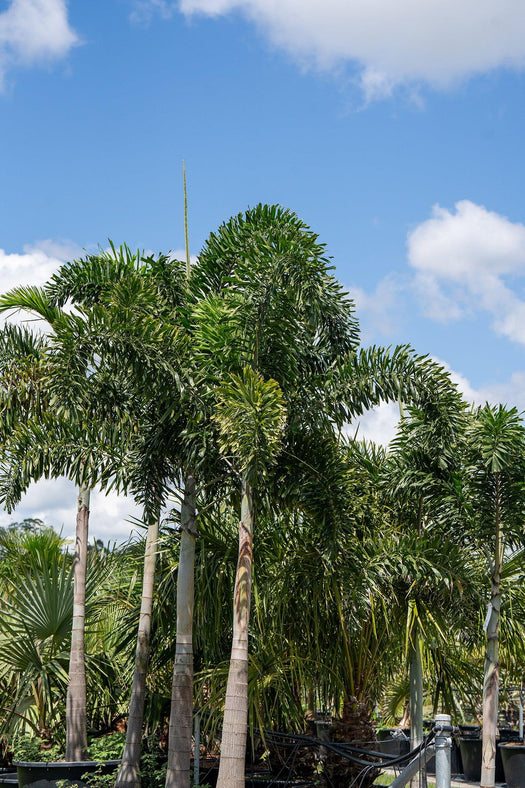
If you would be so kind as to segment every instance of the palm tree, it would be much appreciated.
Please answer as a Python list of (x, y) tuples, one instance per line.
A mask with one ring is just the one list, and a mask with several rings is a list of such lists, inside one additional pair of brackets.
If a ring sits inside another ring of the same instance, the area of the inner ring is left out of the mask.
[[(423, 672), (422, 655), (425, 639), (438, 642), (452, 617), (453, 593), (448, 597), (442, 611), (438, 605), (443, 584), (451, 589), (464, 589), (465, 583), (458, 578), (457, 561), (454, 571), (448, 570), (447, 556), (455, 554), (449, 534), (453, 523), (450, 507), (444, 507), (460, 471), (460, 459), (466, 424), (463, 403), (448, 399), (432, 407), (408, 408), (408, 415), (403, 412), (396, 439), (392, 442), (383, 482), (402, 531), (407, 530), (416, 537), (416, 554), (421, 547), (425, 552), (424, 566), (428, 564), (428, 558), (435, 561), (435, 613), (425, 623), (424, 602), (421, 596), (419, 573), (411, 579), (402, 595), (408, 604), (406, 613), (410, 693), (411, 748), (418, 746), (423, 741)], [(444, 530), (446, 535), (433, 544), (435, 533)], [(426, 576), (423, 586), (425, 595), (430, 590)]]
[[(38, 388), (35, 407), (25, 413), (25, 421), (19, 420), (6, 435), (3, 450), (3, 499), (8, 509), (12, 509), (31, 482), (45, 476), (67, 475), (78, 484), (77, 512), (73, 572), (74, 598), (67, 703), (66, 732), (66, 758), (71, 761), (84, 760), (87, 745), (86, 688), (84, 646), (85, 620), (85, 585), (89, 520), (90, 478), (94, 476), (94, 445), (107, 454), (105, 443), (112, 447), (112, 441), (107, 439), (113, 428), (103, 431), (102, 417), (107, 399), (104, 395), (104, 382), (100, 383), (97, 377), (88, 373), (86, 348), (78, 347), (78, 335), (82, 333), (83, 319), (82, 314), (68, 314), (55, 304), (45, 289), (33, 287), (19, 287), (0, 297), (0, 311), (26, 310), (48, 323), (51, 329), (46, 346), (41, 348), (40, 375), (35, 384)], [(112, 420), (117, 416), (116, 410), (112, 408)], [(16, 377), (10, 384), (16, 384)]]
[(509, 548), (515, 548), (521, 544), (525, 501), (523, 482), (525, 470), (525, 431), (518, 410), (500, 405), (496, 407), (487, 404), (475, 412), (469, 432), (470, 446), (470, 491), (472, 498), (472, 515), (480, 542), (492, 558), (490, 564), (491, 590), (485, 623), (486, 641), (483, 693), (483, 735), (481, 785), (485, 788), (493, 788), (495, 780), (495, 766), (499, 681), (499, 631), (501, 600), (501, 574), (504, 557)]
[[(194, 401), (191, 359), (187, 337), (190, 268), (168, 256), (144, 257), (122, 246), (118, 251), (111, 245), (111, 250), (67, 265), (52, 279), (49, 289), (59, 306), (72, 298), (86, 308), (96, 306), (96, 324), (89, 343), (85, 335), (82, 344), (91, 346), (105, 368), (115, 365), (116, 374), (127, 382), (123, 401), (134, 430), (123, 467), (105, 474), (117, 473), (119, 488), (129, 490), (143, 503), (150, 522), (146, 551), (142, 608), (137, 641), (136, 663), (125, 748), (117, 785), (140, 785), (139, 762), (154, 571), (159, 512), (170, 487), (180, 486), (179, 477), (183, 477), (184, 495), (181, 512), (181, 561), (178, 574), (177, 615), (178, 622), (173, 676), (171, 728), (167, 780), (169, 785), (189, 782), (193, 697), (191, 645), (192, 641), (193, 557), (195, 546), (195, 475), (203, 461), (199, 459), (202, 404)], [(153, 333), (139, 336), (141, 320), (156, 327)], [(193, 432), (192, 421), (200, 419), (199, 432)], [(132, 305), (134, 316), (133, 324), (126, 318)]]
[[(246, 390), (255, 388), (255, 379), (247, 374), (258, 375), (260, 386), (274, 379), (279, 388), (287, 418), (281, 441), (286, 453), (275, 447), (275, 469), (280, 469), (280, 455), (296, 455), (299, 435), (309, 432), (321, 440), (368, 407), (391, 397), (431, 404), (444, 397), (459, 398), (445, 372), (428, 359), (415, 356), (409, 348), (396, 348), (392, 353), (376, 348), (358, 351), (358, 329), (352, 305), (329, 272), (324, 248), (314, 234), (294, 214), (278, 206), (259, 206), (229, 220), (210, 236), (199, 256), (194, 282), (201, 295), (194, 312), (196, 342), (204, 357), (203, 363), (215, 370), (219, 408), (217, 417), (224, 451), (228, 451), (235, 468), (239, 469), (239, 450), (247, 451), (245, 439), (235, 436), (236, 428), (243, 435), (242, 418), (254, 407)], [(243, 767), (242, 749), (245, 745), (240, 722), (230, 731), (230, 715), (235, 712), (227, 704), (222, 752), (228, 754), (223, 763), (237, 762), (226, 779), (223, 765), (218, 784), (241, 784)], [(240, 473), (245, 518), (250, 522), (253, 485)], [(234, 625), (245, 620), (249, 608), (241, 613), (235, 606)], [(235, 692), (245, 708), (246, 692), (244, 682)], [(237, 422), (228, 418), (221, 424), (223, 414), (238, 412)], [(247, 548), (242, 542), (243, 556), (250, 553), (250, 529)], [(228, 698), (235, 696), (229, 688)]]
[[(154, 582), (160, 512), (169, 486), (178, 475), (178, 467), (173, 456), (173, 439), (181, 424), (176, 412), (177, 380), (170, 362), (181, 348), (180, 340), (173, 342), (179, 329), (184, 283), (182, 263), (164, 255), (145, 257), (122, 246), (117, 250), (112, 244), (110, 250), (62, 266), (47, 287), (58, 306), (72, 298), (86, 313), (81, 344), (90, 347), (91, 366), (96, 366), (98, 375), (124, 381), (113, 393), (117, 407), (126, 412), (126, 422), (133, 427), (115, 467), (105, 467), (102, 480), (132, 494), (144, 507), (144, 517), (148, 524), (144, 561), (143, 586), (126, 740), (116, 786), (140, 786), (139, 768), (147, 668), (148, 664)], [(130, 307), (134, 316), (133, 324), (129, 320)]]

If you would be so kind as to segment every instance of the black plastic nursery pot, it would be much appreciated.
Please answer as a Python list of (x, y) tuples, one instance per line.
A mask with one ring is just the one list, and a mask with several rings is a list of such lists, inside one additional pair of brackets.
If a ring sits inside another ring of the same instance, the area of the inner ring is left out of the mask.
[(16, 772), (4, 772), (0, 774), (0, 788), (17, 788), (18, 784), (18, 776)]
[(392, 728), (394, 729), (381, 729), (377, 731), (377, 750), (382, 753), (395, 756), (401, 756), (410, 752), (410, 729)]
[(120, 764), (120, 760), (111, 760), (106, 762), (86, 761), (68, 762), (64, 761), (50, 762), (13, 762), (17, 769), (18, 781), (19, 788), (57, 788), (57, 782), (61, 780), (68, 780), (74, 786), (85, 788), (86, 784), (81, 777), (87, 773), (94, 773), (99, 771), (103, 774), (109, 774), (117, 769)]
[[(454, 737), (452, 740), (451, 755), (451, 774), (455, 775), (459, 775), (464, 773), (460, 749)], [(435, 773), (435, 755), (427, 762), (427, 766), (426, 768), (427, 774), (434, 775)]]
[[(463, 736), (460, 740), (460, 746), (461, 758), (463, 766), (463, 773), (466, 779), (473, 781), (479, 781), (481, 777), (482, 747), (482, 739), (469, 737), (465, 738)], [(503, 767), (500, 749), (498, 747), (496, 753), (496, 763), (495, 782), (504, 782), (504, 776)]]
[(246, 777), (245, 788), (264, 788), (262, 787), (270, 788), (311, 788), (315, 784), (311, 781), (299, 780), (282, 780), (269, 777), (262, 778), (252, 777)]
[(498, 749), (502, 759), (505, 781), (507, 784), (507, 788), (525, 788), (525, 744), (521, 743), (500, 743)]

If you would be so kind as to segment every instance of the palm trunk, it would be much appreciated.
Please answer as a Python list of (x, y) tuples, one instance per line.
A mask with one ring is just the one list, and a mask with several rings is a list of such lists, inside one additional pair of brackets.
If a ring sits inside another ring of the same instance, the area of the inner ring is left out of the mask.
[[(420, 644), (420, 638), (414, 633), (414, 641), (410, 646), (410, 662), (409, 667), (410, 689), (410, 744), (412, 750), (423, 742), (423, 676)], [(425, 769), (424, 765), (422, 771), (417, 774), (411, 781), (411, 788), (419, 788), (426, 785)]]
[[(166, 788), (189, 788), (192, 740), (193, 700), (193, 619), (194, 597), (194, 573), (196, 528), (195, 479), (191, 474), (185, 477), (185, 488), (181, 514), (181, 540), (177, 584), (177, 624), (175, 657), (173, 671), (169, 734), (168, 765), (166, 777)], [(198, 759), (198, 751), (194, 755)]]
[(148, 526), (145, 550), (141, 603), (137, 640), (134, 671), (125, 744), (121, 765), (116, 780), (116, 788), (140, 788), (141, 783), (140, 774), (140, 766), (141, 746), (147, 669), (150, 653), (150, 638), (156, 558), (157, 554), (159, 525), (159, 514), (151, 520)]
[(79, 490), (77, 510), (74, 565), (73, 611), (69, 674), (69, 680), (66, 703), (66, 761), (80, 761), (84, 759), (87, 748), (86, 689), (84, 641), (87, 552), (89, 521), (90, 490), (84, 484)]
[(487, 642), (485, 656), (485, 664), (483, 694), (482, 765), (480, 787), (485, 788), (494, 788), (495, 782), (496, 743), (498, 714), (499, 672), (499, 623), (501, 598), (500, 592), (501, 561), (499, 531), (498, 525), (496, 535), (496, 545), (494, 570), (492, 575), (491, 594), (487, 630)]
[(245, 762), (248, 714), (248, 630), (250, 607), (253, 539), (253, 492), (251, 486), (243, 481), (241, 509), (241, 519), (239, 525), (239, 549), (234, 596), (232, 648), (226, 694), (220, 762), (217, 788), (245, 788)]

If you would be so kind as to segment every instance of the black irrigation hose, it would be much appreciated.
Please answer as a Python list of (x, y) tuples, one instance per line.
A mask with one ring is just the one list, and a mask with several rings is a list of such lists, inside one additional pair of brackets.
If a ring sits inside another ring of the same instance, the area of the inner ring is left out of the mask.
[(300, 734), (288, 734), (264, 730), (262, 734), (258, 729), (253, 729), (265, 740), (272, 741), (282, 747), (297, 748), (298, 745), (313, 747), (324, 747), (359, 765), (381, 769), (404, 764), (419, 755), (430, 743), (434, 737), (433, 731), (426, 737), (420, 745), (404, 755), (398, 756), (387, 756), (387, 760), (382, 760), (376, 763), (372, 763), (350, 753), (355, 753), (384, 759), (386, 754), (363, 749), (346, 743), (339, 744), (314, 738)]

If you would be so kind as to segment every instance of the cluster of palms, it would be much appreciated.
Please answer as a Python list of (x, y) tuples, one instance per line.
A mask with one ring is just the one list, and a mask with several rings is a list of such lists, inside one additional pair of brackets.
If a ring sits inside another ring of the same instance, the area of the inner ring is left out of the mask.
[[(75, 552), (62, 579), (71, 596), (69, 670), (64, 662), (64, 639), (55, 638), (57, 677), (67, 689), (66, 758), (80, 761), (86, 752), (90, 662), (100, 649), (113, 675), (125, 675), (126, 639), (100, 629), (86, 660), (84, 649), (94, 630), (86, 627), (86, 584), (97, 568), (88, 555), (89, 491), (95, 486), (129, 493), (142, 505), (147, 532), (126, 743), (117, 786), (140, 786), (139, 766), (147, 690), (158, 692), (172, 663), (167, 788), (189, 786), (194, 702), (204, 705), (222, 724), (219, 788), (243, 787), (247, 723), (299, 728), (307, 708), (336, 709), (343, 737), (357, 718), (369, 722), (375, 706), (409, 675), (414, 739), (422, 735), (423, 677), (434, 705), (458, 706), (473, 689), (480, 661), (487, 548), (492, 582), (487, 629), (484, 704), (487, 770), (494, 768), (489, 754), (497, 721), (498, 637), (502, 584), (521, 568), (525, 436), (517, 412), (503, 408), (469, 412), (443, 369), (405, 347), (360, 349), (358, 325), (352, 303), (331, 274), (323, 245), (296, 215), (279, 207), (260, 205), (226, 222), (207, 241), (196, 264), (115, 247), (63, 266), (43, 288), (18, 288), (0, 298), (1, 311), (26, 310), (46, 321), (43, 334), (7, 325), (0, 347), (1, 413), (0, 499), (12, 509), (30, 484), (42, 477), (68, 476), (79, 488)], [(399, 434), (389, 453), (349, 438), (347, 424), (369, 407), (391, 398), (403, 402)], [(137, 573), (115, 570), (120, 593), (108, 591), (112, 574), (108, 570), (92, 598), (98, 612), (130, 603), (125, 591)], [(22, 689), (16, 685), (24, 671), (1, 669), (5, 692), (28, 706), (40, 679), (26, 675)], [(515, 614), (504, 619), (509, 668), (519, 672), (521, 635)], [(0, 660), (6, 666), (10, 639), (16, 636), (13, 622), (5, 631)], [(176, 498), (170, 517), (178, 526), (159, 537), (159, 525)], [(29, 718), (21, 706), (3, 713), (8, 720)], [(176, 620), (166, 614), (173, 594)], [(37, 715), (35, 729), (43, 732), (47, 723)], [(127, 563), (103, 553), (105, 563)]]

